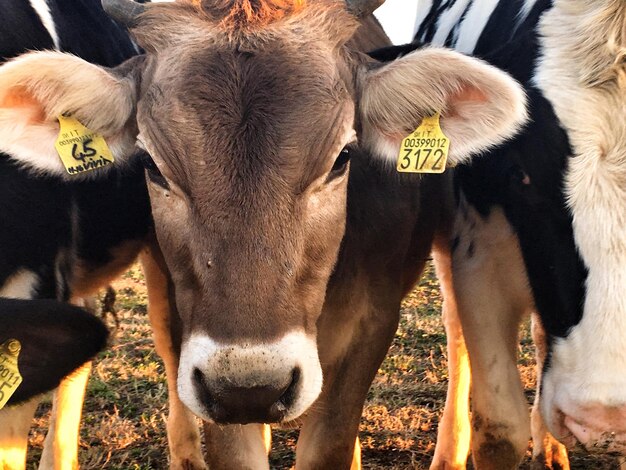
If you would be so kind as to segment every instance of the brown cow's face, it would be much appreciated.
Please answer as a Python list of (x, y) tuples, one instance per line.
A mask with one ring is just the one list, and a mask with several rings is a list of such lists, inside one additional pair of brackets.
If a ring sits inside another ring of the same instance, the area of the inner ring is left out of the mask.
[[(317, 0), (304, 7), (304, 0), (229, 0), (219, 1), (152, 4), (135, 22), (134, 35), (147, 54), (110, 71), (68, 55), (48, 52), (30, 54), (0, 67), (0, 150), (36, 172), (66, 174), (54, 149), (59, 115), (68, 112), (92, 130), (104, 135), (118, 161), (128, 159), (138, 141), (153, 157), (147, 164), (147, 176), (158, 238), (172, 276), (183, 328), (183, 342), (178, 381), (179, 393), (186, 405), (202, 418), (223, 422), (281, 421), (296, 418), (316, 400), (322, 387), (322, 373), (318, 358), (315, 325), (322, 308), (328, 279), (336, 260), (346, 221), (347, 158), (345, 153), (358, 131), (359, 147), (378, 157), (394, 163), (402, 139), (417, 128), (423, 117), (440, 110), (442, 128), (451, 141), (449, 163), (456, 164), (512, 135), (525, 118), (524, 93), (508, 76), (476, 60), (447, 50), (423, 49), (385, 66), (370, 62), (346, 44), (358, 25), (340, 0)], [(367, 43), (367, 34), (357, 34), (360, 43)]]
[(182, 400), (199, 416), (221, 422), (276, 421), (295, 418), (311, 405), (321, 388), (322, 376), (316, 348), (316, 322), (322, 308), (326, 287), (344, 233), (350, 146), (355, 144), (354, 109), (349, 83), (341, 76), (346, 67), (339, 50), (323, 41), (306, 45), (307, 55), (279, 37), (254, 50), (245, 50), (237, 42), (212, 45), (188, 53), (173, 45), (149, 60), (150, 78), (138, 107), (139, 139), (152, 156), (147, 178), (158, 238), (176, 286), (176, 302), (184, 326), (179, 388)]

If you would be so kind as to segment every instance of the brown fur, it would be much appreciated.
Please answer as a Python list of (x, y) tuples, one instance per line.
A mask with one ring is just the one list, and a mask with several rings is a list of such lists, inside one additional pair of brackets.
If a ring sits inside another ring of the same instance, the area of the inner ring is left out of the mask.
[(343, 2), (336, 0), (317, 0), (309, 5), (303, 0), (273, 0), (269, 1), (251, 0), (225, 0), (221, 2), (210, 2), (214, 6), (208, 7), (198, 0), (153, 4), (141, 15), (141, 20), (133, 30), (134, 35), (146, 50), (161, 50), (168, 47), (182, 45), (191, 50), (200, 44), (204, 47), (212, 43), (220, 43), (225, 47), (255, 48), (260, 47), (267, 48), (273, 39), (286, 40), (296, 48), (305, 44), (314, 39), (323, 39), (322, 43), (342, 45), (352, 37), (359, 24), (356, 19), (348, 12)]
[[(219, 25), (203, 19), (202, 28), (213, 36), (180, 47), (158, 43), (159, 59), (138, 110), (142, 133), (163, 173), (172, 184), (169, 192), (153, 186), (151, 193), (162, 248), (175, 283), (194, 287), (176, 292), (182, 325), (174, 325), (173, 330), (203, 329), (221, 341), (270, 340), (299, 325), (314, 334), (319, 313), (324, 309), (320, 338), (330, 342), (336, 331), (348, 331), (349, 351), (363, 351), (367, 343), (370, 354), (357, 360), (364, 365), (350, 367), (347, 378), (337, 378), (330, 363), (324, 366), (325, 377), (333, 387), (321, 402), (321, 408), (342, 409), (330, 422), (326, 414), (312, 413), (299, 448), (303, 465), (341, 468), (353, 458), (354, 430), (369, 383), (389, 344), (379, 338), (390, 339), (396, 327), (399, 301), (426, 258), (437, 217), (423, 216), (421, 228), (413, 230), (420, 213), (412, 202), (403, 209), (401, 235), (396, 224), (390, 222), (373, 244), (380, 246), (392, 227), (398, 238), (395, 268), (373, 250), (362, 263), (364, 225), (386, 213), (394, 220), (397, 212), (367, 213), (376, 203), (362, 199), (365, 194), (373, 195), (365, 162), (355, 162), (357, 175), (352, 197), (364, 203), (357, 220), (349, 222), (350, 239), (345, 242), (339, 275), (331, 283), (331, 299), (326, 298), (326, 286), (344, 232), (346, 181), (324, 184), (331, 166), (343, 143), (340, 129), (352, 123), (354, 87), (351, 67), (341, 46), (354, 31), (355, 21), (339, 8), (334, 18), (326, 17), (328, 9), (298, 11), (298, 30), (293, 30), (287, 17), (281, 19), (281, 37), (275, 37), (270, 31), (276, 24), (257, 32), (232, 36)], [(264, 468), (257, 454), (233, 445), (230, 427), (212, 428), (210, 461), (212, 466)], [(143, 23), (136, 31), (143, 47), (152, 48), (157, 34)], [(371, 284), (380, 295), (373, 308), (364, 300), (358, 307), (344, 296), (366, 299)], [(413, 201), (420, 189), (408, 179), (399, 193)], [(376, 182), (378, 198), (397, 181), (395, 175)], [(379, 327), (358, 333), (354, 328), (356, 318), (366, 326), (376, 316)], [(177, 455), (184, 429), (171, 429), (170, 437)], [(353, 352), (342, 351), (334, 364), (354, 362)], [(185, 25), (176, 33), (165, 23), (167, 34), (191, 36)], [(332, 355), (332, 347), (323, 344), (319, 354)], [(428, 212), (438, 212), (438, 205), (425, 201)], [(180, 420), (181, 410), (174, 408), (170, 420)], [(181, 23), (197, 22), (200, 17), (192, 15)], [(175, 6), (179, 11), (191, 15), (185, 6)], [(310, 427), (323, 429), (311, 436)], [(380, 281), (378, 275), (381, 264), (385, 267)], [(369, 39), (369, 46), (383, 45)], [(339, 29), (337, 16), (345, 20)]]
[[(344, 15), (350, 32), (353, 21), (337, 4), (321, 2), (321, 6), (292, 13), (310, 24), (302, 35), (284, 23), (280, 35), (252, 48), (250, 44), (259, 34), (250, 32), (236, 39), (226, 36), (204, 48), (173, 45), (159, 50), (159, 60), (138, 110), (143, 135), (152, 154), (173, 187), (170, 202), (183, 194), (191, 196), (193, 209), (186, 217), (187, 234), (176, 235), (183, 211), (173, 220), (168, 215), (174, 212), (154, 213), (160, 227), (173, 235), (160, 239), (166, 251), (177, 251), (176, 260), (171, 259), (170, 269), (179, 265), (189, 282), (200, 287), (187, 305), (202, 305), (203, 314), (195, 313), (215, 338), (275, 338), (303, 323), (312, 334), (336, 251), (325, 247), (337, 246), (343, 232), (342, 211), (345, 189), (337, 191), (322, 184), (343, 144), (341, 135), (352, 122), (354, 86), (342, 51), (334, 47), (333, 38), (321, 34), (314, 22), (324, 19), (331, 7)], [(316, 220), (306, 218), (312, 200), (319, 198), (318, 191), (338, 201), (329, 206), (339, 210), (315, 212)], [(185, 5), (174, 4), (165, 9), (192, 15)], [(233, 322), (232, 318), (259, 317), (258, 323)], [(143, 22), (136, 31), (142, 45), (145, 40)], [(298, 43), (307, 40), (307, 55), (303, 55)], [(233, 313), (229, 318), (216, 314), (227, 309)], [(188, 246), (183, 252), (173, 246)], [(188, 319), (192, 312), (180, 311)], [(207, 20), (205, 28), (216, 27)], [(263, 315), (272, 310), (271, 318)]]
[(305, 5), (305, 0), (192, 0), (205, 13), (206, 13), (211, 20), (221, 22), (223, 26), (233, 28), (239, 28), (262, 27), (300, 10)]

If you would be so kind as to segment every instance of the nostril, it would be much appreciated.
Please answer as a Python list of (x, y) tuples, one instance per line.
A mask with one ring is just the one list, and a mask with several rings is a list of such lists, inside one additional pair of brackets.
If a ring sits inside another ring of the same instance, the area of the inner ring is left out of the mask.
[(282, 388), (278, 390), (279, 392), (278, 399), (273, 403), (271, 405), (267, 413), (267, 417), (270, 422), (278, 422), (282, 421), (290, 407), (291, 407), (295, 400), (297, 392), (298, 384), (300, 380), (301, 370), (297, 367), (292, 370), (291, 376)]
[(193, 373), (192, 373), (195, 384), (198, 385), (204, 386), (205, 382), (204, 375), (201, 370), (196, 367), (196, 368), (193, 369)]
[(258, 385), (237, 386), (225, 377), (212, 378), (210, 372), (208, 376), (199, 368), (192, 369), (192, 382), (195, 389), (197, 399), (203, 406), (212, 420), (217, 423), (224, 424), (259, 422), (281, 422), (296, 401), (300, 387), (302, 372), (300, 368), (296, 367), (289, 373), (282, 376), (283, 380), (270, 380), (268, 384)]
[(301, 368), (297, 367), (293, 369), (291, 376), (291, 380), (284, 392), (281, 396), (278, 401), (285, 409), (289, 408), (293, 403), (295, 401), (297, 390), (301, 375)]
[(198, 368), (194, 368), (192, 374), (192, 380), (197, 393), (201, 403), (208, 407), (209, 406), (214, 403), (214, 399), (212, 395), (209, 390), (209, 386), (207, 382), (206, 378), (203, 372)]

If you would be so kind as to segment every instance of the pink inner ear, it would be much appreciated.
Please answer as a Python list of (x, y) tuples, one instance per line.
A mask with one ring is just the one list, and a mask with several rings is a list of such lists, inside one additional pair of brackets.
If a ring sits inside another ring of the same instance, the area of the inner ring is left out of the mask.
[(451, 100), (452, 103), (459, 102), (487, 102), (488, 100), (487, 96), (479, 89), (473, 86), (469, 85), (463, 87), (460, 91), (453, 96)]
[(450, 97), (448, 111), (445, 113), (447, 117), (459, 117), (458, 108), (466, 104), (479, 104), (488, 102), (487, 95), (479, 89), (470, 85), (464, 85), (461, 89)]
[(18, 86), (10, 89), (0, 101), (0, 108), (20, 108), (18, 111), (22, 117), (28, 121), (28, 124), (36, 124), (43, 123), (46, 117), (43, 106), (41, 104), (25, 87)]

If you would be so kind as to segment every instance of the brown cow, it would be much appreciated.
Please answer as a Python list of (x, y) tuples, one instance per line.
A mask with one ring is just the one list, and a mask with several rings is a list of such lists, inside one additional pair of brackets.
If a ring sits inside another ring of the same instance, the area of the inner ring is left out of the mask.
[(385, 44), (380, 29), (371, 22), (357, 32), (359, 21), (337, 0), (215, 0), (143, 5), (117, 0), (104, 5), (118, 19), (127, 23), (146, 54), (113, 70), (100, 68), (66, 54), (34, 52), (0, 67), (0, 148), (29, 168), (62, 175), (65, 171), (54, 151), (58, 114), (70, 113), (88, 127), (104, 135), (118, 161), (128, 160), (137, 142), (151, 154), (146, 170), (159, 250), (147, 262), (148, 282), (163, 286), (150, 297), (157, 346), (167, 365), (172, 416), (168, 425), (173, 468), (205, 468), (193, 413), (207, 422), (206, 437), (212, 468), (267, 468), (265, 433), (261, 423), (303, 420), (297, 455), (298, 468), (346, 468), (359, 466), (358, 445), (354, 453), (359, 420), (366, 393), (396, 330), (400, 301), (416, 281), (437, 235), (442, 242), (441, 268), (448, 269), (445, 207), (451, 196), (449, 176), (399, 176), (393, 166), (401, 140), (418, 126), (423, 117), (440, 110), (443, 130), (452, 142), (448, 164), (453, 165), (512, 135), (525, 118), (524, 93), (511, 78), (481, 62), (450, 51), (426, 48), (384, 67), (358, 51)]

